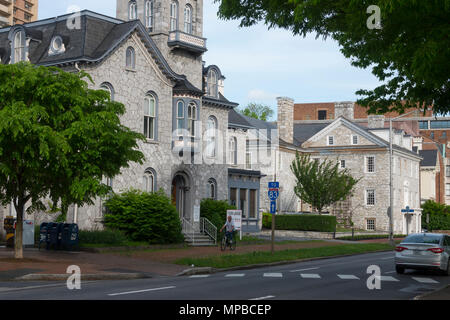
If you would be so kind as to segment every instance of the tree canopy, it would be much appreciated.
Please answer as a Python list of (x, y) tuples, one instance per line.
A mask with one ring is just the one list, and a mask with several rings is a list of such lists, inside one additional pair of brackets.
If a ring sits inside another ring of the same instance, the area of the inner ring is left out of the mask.
[(261, 120), (266, 121), (273, 116), (274, 112), (270, 107), (262, 104), (254, 103), (249, 103), (246, 108), (238, 110), (240, 113), (246, 116)]
[[(240, 26), (247, 27), (263, 21), (269, 28), (279, 27), (290, 30), (295, 35), (305, 36), (310, 33), (323, 38), (330, 37), (338, 42), (344, 56), (351, 60), (352, 65), (361, 68), (372, 68), (372, 72), (383, 84), (371, 90), (358, 90), (358, 103), (367, 107), (370, 113), (385, 113), (389, 111), (397, 111), (401, 113), (407, 108), (432, 106), (435, 113), (443, 114), (450, 111), (450, 0), (408, 1), (386, 0), (247, 0), (214, 0), (220, 2), (219, 17), (225, 19), (240, 19)], [(372, 5), (378, 5), (381, 28), (368, 28), (368, 22), (372, 23), (377, 12)]]
[(138, 141), (144, 137), (120, 124), (120, 117), (125, 111), (124, 105), (110, 100), (109, 93), (103, 90), (90, 90), (85, 80), (91, 80), (85, 72), (68, 73), (54, 67), (37, 67), (27, 63), (19, 63), (10, 65), (0, 65), (0, 204), (5, 205), (13, 203), (17, 213), (16, 248), (16, 258), (22, 258), (22, 223), (25, 206), (28, 213), (45, 209), (44, 199), (49, 199), (54, 205), (59, 204), (64, 212), (72, 204), (84, 205), (93, 203), (93, 197), (108, 194), (111, 188), (101, 182), (103, 177), (113, 177), (120, 173), (121, 168), (127, 167), (129, 162), (142, 162), (143, 155), (138, 149)]
[(296, 185), (294, 189), (295, 194), (303, 201), (309, 204), (321, 214), (324, 208), (338, 201), (342, 201), (351, 195), (354, 187), (360, 180), (353, 178), (348, 169), (340, 169), (338, 162), (326, 159), (322, 162), (311, 159), (309, 154), (301, 154), (297, 152), (296, 158), (291, 165), (291, 170), (296, 178)]

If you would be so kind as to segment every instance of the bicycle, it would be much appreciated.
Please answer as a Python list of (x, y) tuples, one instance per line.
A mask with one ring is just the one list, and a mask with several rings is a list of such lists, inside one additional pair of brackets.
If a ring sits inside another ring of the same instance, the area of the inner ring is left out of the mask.
[(233, 234), (233, 239), (230, 244), (230, 242), (224, 231), (221, 243), (221, 251), (225, 251), (228, 246), (230, 250), (233, 251), (236, 249), (236, 241), (234, 235), (234, 231)]

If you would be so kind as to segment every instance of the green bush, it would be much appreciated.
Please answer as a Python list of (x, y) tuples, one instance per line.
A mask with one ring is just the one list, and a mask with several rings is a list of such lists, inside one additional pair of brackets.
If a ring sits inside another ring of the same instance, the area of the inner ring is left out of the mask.
[[(422, 226), (429, 230), (450, 230), (450, 206), (438, 203), (431, 200), (427, 200), (422, 206), (423, 211), (422, 214)], [(427, 217), (429, 214), (429, 223), (427, 223)]]
[(104, 203), (108, 210), (104, 220), (107, 227), (123, 231), (129, 238), (135, 241), (145, 241), (151, 244), (156, 244), (179, 243), (183, 241), (181, 222), (176, 207), (172, 205), (170, 199), (161, 191), (154, 193), (148, 193), (135, 190), (131, 190), (120, 195), (116, 194)]
[(262, 227), (266, 229), (271, 229), (272, 227), (272, 214), (268, 213), (263, 213), (262, 223)]
[(79, 238), (80, 244), (104, 244), (114, 246), (120, 246), (125, 244), (128, 240), (127, 236), (123, 232), (119, 230), (105, 229), (106, 230), (90, 231), (79, 230)]
[(207, 219), (216, 226), (219, 232), (222, 227), (226, 221), (227, 210), (236, 210), (236, 208), (230, 205), (227, 201), (223, 201), (208, 199), (202, 199), (201, 204), (200, 212), (201, 216)]
[[(343, 240), (351, 240), (355, 241), (364, 240), (386, 239), (390, 238), (389, 237), (389, 235), (374, 235), (368, 234), (370, 235), (355, 235), (354, 237), (350, 236), (344, 236), (336, 238), (336, 239)], [(405, 238), (406, 236), (407, 235), (395, 234), (394, 233), (394, 238)]]
[[(336, 225), (336, 216), (314, 215), (276, 215), (275, 224), (276, 230), (288, 230), (307, 231), (330, 232), (334, 232)], [(270, 214), (263, 214), (263, 228), (272, 228), (272, 218)]]

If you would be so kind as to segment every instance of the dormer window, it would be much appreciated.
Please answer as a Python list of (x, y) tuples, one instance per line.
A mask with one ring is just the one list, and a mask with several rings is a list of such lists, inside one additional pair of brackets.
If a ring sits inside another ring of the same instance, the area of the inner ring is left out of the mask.
[(192, 34), (192, 8), (190, 5), (186, 5), (185, 9), (184, 10), (184, 32), (190, 34)]
[(216, 98), (218, 97), (218, 78), (217, 74), (215, 70), (211, 69), (210, 71), (209, 69), (207, 80), (207, 85), (208, 93), (207, 91), (208, 96), (210, 96)]
[(176, 31), (178, 28), (178, 4), (176, 1), (172, 1), (170, 7), (170, 31)]
[(137, 5), (136, 1), (130, 1), (129, 4), (129, 20), (136, 20), (137, 18)]
[(21, 30), (15, 33), (13, 40), (13, 50), (12, 63), (16, 63), (18, 62), (25, 61), (26, 59), (26, 48), (27, 50), (25, 31)]
[(153, 32), (154, 24), (154, 1), (152, 0), (148, 0), (150, 1), (146, 1), (145, 11), (146, 27), (148, 28), (149, 32)]
[(59, 36), (55, 36), (51, 41), (50, 47), (49, 50), (49, 55), (55, 55), (60, 54), (65, 52), (65, 47), (63, 41), (63, 39)]

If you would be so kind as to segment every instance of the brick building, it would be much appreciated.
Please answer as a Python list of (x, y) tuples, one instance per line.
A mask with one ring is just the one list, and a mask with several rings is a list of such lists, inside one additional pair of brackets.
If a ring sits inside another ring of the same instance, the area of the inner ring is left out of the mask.
[(0, 0), (0, 27), (11, 25), (20, 24), (36, 21), (38, 17), (38, 0)]

